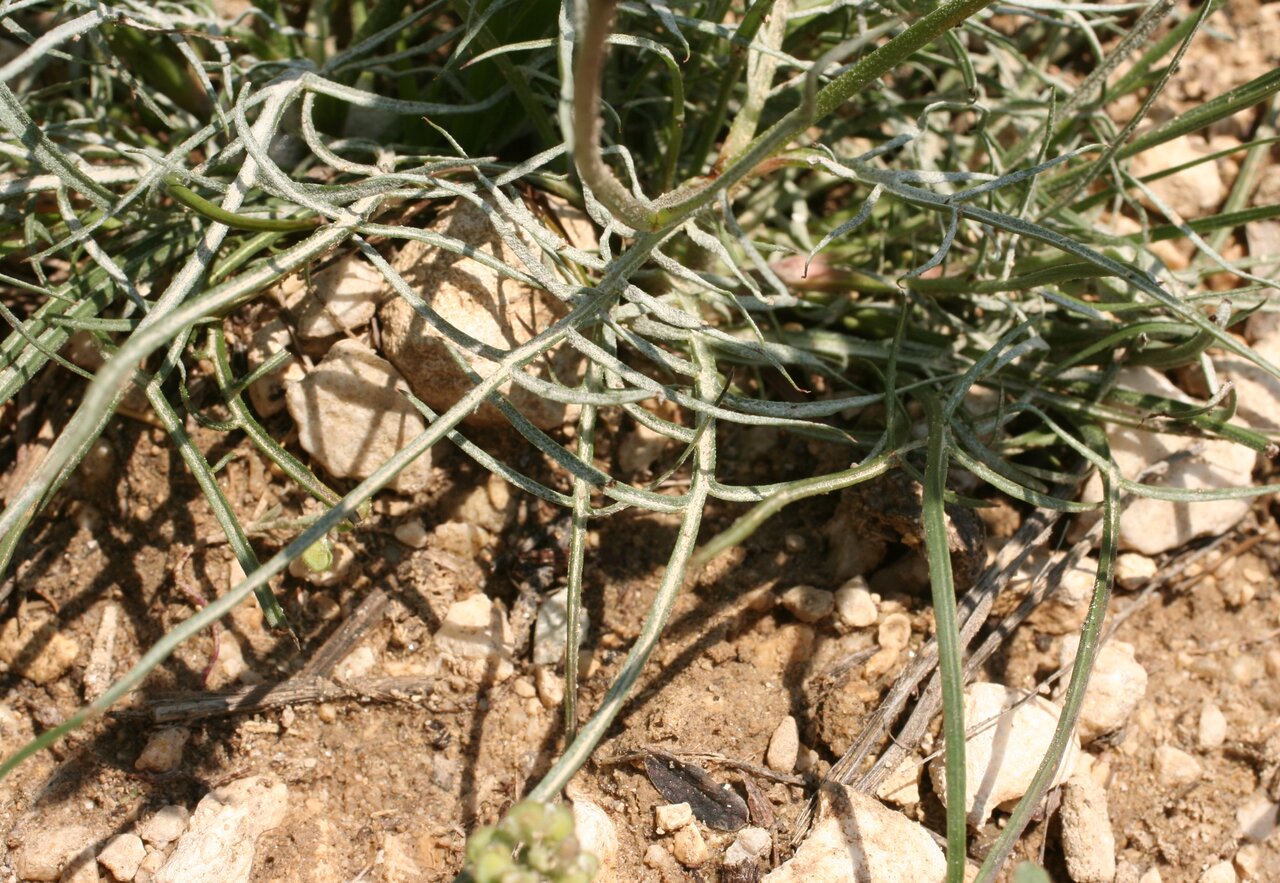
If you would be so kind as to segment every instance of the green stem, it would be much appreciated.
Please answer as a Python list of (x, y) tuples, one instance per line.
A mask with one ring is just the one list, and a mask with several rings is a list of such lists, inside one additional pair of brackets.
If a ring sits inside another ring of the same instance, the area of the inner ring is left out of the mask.
[(948, 453), (946, 420), (939, 403), (933, 396), (918, 391), (918, 400), (924, 405), (928, 423), (927, 459), (924, 478), (922, 519), (930, 579), (942, 689), (946, 779), (947, 883), (963, 883), (967, 850), (966, 781), (964, 703), (964, 678), (944, 500), (946, 492)]

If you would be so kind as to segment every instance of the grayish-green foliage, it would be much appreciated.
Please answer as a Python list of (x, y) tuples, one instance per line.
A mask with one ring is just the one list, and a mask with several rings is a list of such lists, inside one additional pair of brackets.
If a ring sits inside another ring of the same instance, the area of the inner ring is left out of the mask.
[[(1096, 466), (1107, 489), (1099, 583), (1055, 748), (1062, 751), (1085, 685), (1107, 594), (1120, 494), (1199, 500), (1263, 493), (1266, 487), (1179, 492), (1117, 475), (1098, 426), (1160, 420), (1162, 428), (1268, 449), (1271, 440), (1233, 423), (1234, 392), (1218, 383), (1207, 351), (1227, 350), (1277, 373), (1227, 331), (1266, 300), (1268, 282), (1222, 256), (1224, 238), (1246, 221), (1280, 215), (1280, 207), (1246, 208), (1258, 162), (1248, 162), (1221, 214), (1188, 222), (1173, 216), (1125, 166), (1130, 157), (1265, 101), (1280, 88), (1277, 71), (1144, 131), (1141, 120), (1216, 1), (1168, 27), (1172, 3), (1102, 5), (1041, 0), (1000, 7), (1019, 27), (996, 29), (984, 0), (940, 4), (706, 0), (682, 4), (392, 0), (344, 5), (257, 3), (229, 22), (203, 4), (17, 1), (0, 8), (11, 58), (0, 68), (0, 180), (6, 284), (36, 305), (21, 317), (4, 307), (11, 332), (0, 345), (0, 401), (7, 402), (44, 369), (85, 374), (58, 354), (74, 330), (89, 331), (108, 358), (45, 459), (0, 515), (0, 567), (11, 568), (23, 534), (105, 427), (129, 384), (140, 385), (211, 506), (249, 578), (172, 631), (98, 701), (2, 763), (0, 774), (118, 700), (180, 644), (255, 591), (273, 623), (283, 619), (266, 581), (363, 508), (412, 459), (445, 439), (523, 490), (573, 510), (569, 584), (576, 616), (589, 523), (630, 506), (681, 517), (661, 589), (614, 686), (531, 797), (550, 801), (598, 744), (629, 694), (688, 575), (790, 503), (902, 468), (923, 480), (952, 794), (963, 795), (962, 669), (942, 510), (952, 469), (1035, 506), (1077, 511), (1089, 507), (1053, 493)], [(478, 353), (496, 368), (445, 414), (426, 413), (429, 430), (344, 496), (271, 438), (247, 405), (219, 320), (288, 275), (340, 251), (360, 250), (456, 351)], [(462, 198), (481, 208), (518, 261), (481, 260), (562, 300), (568, 315), (510, 352), (487, 347), (443, 321), (385, 260), (390, 247), (410, 239), (464, 255), (468, 244), (396, 218)], [(263, 563), (184, 427), (185, 366), (197, 352), (214, 363), (227, 418), (208, 425), (243, 434), (329, 510)], [(754, 486), (720, 481), (717, 444), (731, 425), (771, 427), (843, 449), (847, 470)], [(680, 445), (681, 493), (604, 474), (592, 461), (603, 412), (620, 412)], [(460, 421), (486, 399), (572, 479), (564, 494), (486, 453), (461, 434)], [(1196, 405), (1137, 395), (1115, 385), (1120, 364), (1202, 367), (1210, 399)], [(528, 191), (552, 193), (584, 207), (603, 232), (597, 252), (572, 248), (528, 209)], [(496, 392), (509, 380), (541, 395), (582, 405), (573, 443), (536, 429)], [(580, 386), (558, 386), (523, 369), (555, 346), (574, 347), (590, 364)], [(710, 499), (752, 505), (730, 529), (696, 547), (704, 508)], [(1146, 248), (1149, 242), (1186, 236), (1198, 251), (1189, 269), (1169, 273)], [(1147, 97), (1133, 123), (1118, 126), (1101, 110), (1108, 99), (1141, 90)], [(1039, 796), (1033, 788), (983, 867), (993, 874)], [(1099, 214), (1136, 213), (1143, 233), (1124, 238), (1099, 231)], [(952, 879), (963, 872), (964, 817), (957, 809), (948, 824)], [(1248, 283), (1229, 293), (1204, 292), (1201, 279), (1227, 266)], [(567, 725), (575, 733), (576, 646), (569, 647)], [(673, 401), (684, 417), (673, 423), (643, 405)]]

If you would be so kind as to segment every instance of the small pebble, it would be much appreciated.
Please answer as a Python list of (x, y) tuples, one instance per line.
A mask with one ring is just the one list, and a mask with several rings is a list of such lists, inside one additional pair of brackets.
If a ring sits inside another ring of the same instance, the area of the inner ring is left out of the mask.
[(87, 842), (93, 840), (89, 830), (78, 825), (59, 828), (46, 828), (30, 832), (14, 849), (10, 856), (13, 868), (19, 879), (35, 881), (55, 881), (59, 879), (64, 869), (76, 858)]
[(1145, 872), (1139, 879), (1138, 883), (1163, 883), (1162, 876), (1157, 867), (1152, 867)]
[(735, 841), (747, 854), (756, 857), (766, 856), (770, 852), (772, 845), (772, 837), (769, 831), (757, 826), (749, 826), (743, 828), (737, 833)]
[(525, 698), (534, 698), (536, 695), (536, 689), (533, 683), (527, 677), (519, 677), (513, 683), (513, 690), (518, 697)]
[(1238, 879), (1235, 869), (1230, 861), (1220, 861), (1205, 870), (1198, 879), (1200, 883), (1237, 883)]
[(1258, 791), (1245, 800), (1237, 809), (1236, 816), (1243, 838), (1251, 842), (1260, 843), (1266, 840), (1276, 830), (1279, 805), (1271, 800), (1265, 791)]
[(1136, 590), (1141, 588), (1157, 574), (1157, 567), (1155, 561), (1147, 556), (1132, 552), (1126, 552), (1118, 556), (1115, 567), (1115, 581), (1117, 585), (1126, 590)]
[(883, 649), (902, 650), (907, 646), (911, 633), (911, 622), (909, 616), (904, 613), (894, 613), (887, 616), (881, 622), (878, 629), (878, 643)]
[(537, 667), (535, 671), (535, 685), (538, 698), (547, 709), (554, 709), (560, 707), (564, 699), (564, 679), (552, 669), (547, 667)]
[(1211, 751), (1220, 748), (1226, 740), (1227, 732), (1227, 721), (1224, 714), (1216, 704), (1208, 703), (1202, 708), (1199, 716), (1197, 736), (1199, 746), (1202, 750)]
[(660, 805), (654, 808), (655, 820), (655, 826), (659, 833), (667, 833), (676, 831), (688, 825), (692, 824), (693, 820), (691, 805), (686, 802), (681, 803)]
[(871, 656), (864, 667), (863, 676), (866, 682), (874, 682), (887, 673), (896, 665), (901, 651), (896, 647), (884, 647)]
[(162, 730), (153, 734), (142, 751), (135, 763), (135, 770), (159, 773), (167, 773), (176, 769), (181, 765), (183, 752), (191, 734), (186, 728), (175, 727)]
[(837, 615), (841, 623), (852, 628), (865, 628), (875, 623), (878, 615), (877, 607), (864, 577), (858, 576), (847, 581), (835, 594), (835, 602)]
[(695, 823), (679, 829), (674, 836), (672, 846), (672, 851), (677, 861), (686, 867), (695, 868), (700, 867), (709, 860), (709, 851), (707, 845), (699, 828)]
[(807, 546), (807, 542), (803, 534), (797, 533), (787, 533), (784, 539), (784, 547), (787, 552), (794, 554), (804, 551)]
[(1262, 880), (1263, 859), (1261, 847), (1256, 844), (1247, 844), (1239, 849), (1233, 859), (1233, 863), (1238, 874), (1241, 878), (1247, 881)]
[(583, 798), (572, 798), (571, 804), (575, 828), (575, 834), (582, 849), (596, 856), (599, 862), (596, 880), (612, 880), (616, 872), (619, 844), (617, 829), (612, 819), (602, 807), (593, 801)]
[(1265, 669), (1263, 662), (1253, 655), (1241, 655), (1232, 662), (1230, 668), (1231, 675), (1237, 684), (1244, 686), (1250, 686), (1264, 675)]
[(359, 646), (353, 650), (335, 666), (333, 672), (335, 677), (343, 681), (350, 681), (368, 676), (376, 664), (376, 659), (373, 649), (367, 646)]
[(643, 860), (645, 866), (658, 872), (659, 876), (663, 883), (684, 883), (688, 877), (668, 850), (661, 844), (653, 843), (647, 848)]
[(335, 706), (330, 703), (322, 703), (317, 710), (317, 715), (323, 723), (330, 724), (337, 720), (337, 711)]
[(97, 860), (117, 881), (129, 881), (133, 879), (146, 855), (146, 848), (140, 837), (131, 833), (124, 833), (110, 838), (98, 855)]
[(1082, 776), (1077, 773), (1065, 784), (1060, 811), (1062, 826), (1061, 840), (1069, 875), (1073, 883), (1111, 883), (1116, 875), (1115, 839), (1109, 815), (1106, 789), (1087, 775)]
[(817, 623), (830, 615), (835, 605), (835, 600), (832, 592), (807, 585), (798, 585), (787, 589), (781, 596), (781, 604), (799, 620), (806, 623)]
[(1280, 648), (1271, 648), (1266, 653), (1264, 660), (1264, 666), (1268, 677), (1272, 679), (1280, 679)]
[(776, 772), (788, 774), (794, 771), (799, 752), (799, 739), (797, 722), (794, 717), (788, 715), (782, 719), (771, 736), (766, 757), (767, 766)]
[(166, 854), (160, 850), (151, 850), (142, 862), (134, 879), (135, 883), (151, 883), (155, 875), (166, 862)]
[(1156, 773), (1164, 785), (1179, 787), (1191, 784), (1201, 777), (1203, 770), (1198, 760), (1188, 753), (1170, 745), (1162, 745), (1156, 749), (1154, 759)]
[[(545, 597), (538, 609), (533, 636), (533, 662), (538, 665), (556, 665), (564, 658), (568, 632), (568, 588), (563, 588)], [(580, 647), (590, 627), (586, 611), (582, 608), (579, 615), (578, 643)]]
[[(1136, 661), (1134, 647), (1126, 642), (1111, 640), (1102, 645), (1097, 654), (1078, 720), (1077, 731), (1082, 742), (1086, 744), (1101, 736), (1122, 728), (1145, 695), (1148, 678), (1145, 668)], [(1079, 635), (1069, 635), (1064, 638), (1060, 654), (1060, 664), (1066, 666), (1073, 663), (1079, 646)]]
[(425, 548), (429, 541), (429, 534), (422, 520), (418, 518), (414, 518), (397, 525), (393, 532), (395, 537), (400, 543), (415, 549)]
[(161, 850), (179, 837), (186, 828), (190, 813), (185, 807), (177, 805), (168, 805), (159, 809), (149, 818), (137, 825), (137, 833), (147, 843)]

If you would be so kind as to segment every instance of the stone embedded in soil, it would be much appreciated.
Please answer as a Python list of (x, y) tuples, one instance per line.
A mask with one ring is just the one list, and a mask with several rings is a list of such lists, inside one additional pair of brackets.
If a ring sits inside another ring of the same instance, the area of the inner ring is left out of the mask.
[[(970, 824), (975, 827), (982, 825), (994, 809), (1017, 800), (1025, 794), (1049, 747), (1061, 710), (1058, 705), (1040, 696), (1034, 696), (1022, 703), (1024, 692), (993, 683), (974, 683), (965, 690), (964, 717), (967, 730), (982, 729), (966, 741), (966, 809)], [(1060, 785), (1074, 769), (1080, 750), (1078, 737), (1073, 733), (1050, 787)], [(945, 804), (946, 787), (945, 758), (940, 755), (928, 766), (934, 789)]]
[[(535, 623), (533, 641), (533, 662), (538, 665), (557, 665), (563, 660), (567, 643), (568, 627), (568, 588), (563, 588), (545, 597), (539, 606)], [(577, 644), (581, 645), (587, 634), (589, 624), (586, 609), (581, 609), (579, 613), (580, 619)]]
[[(1184, 219), (1194, 219), (1213, 212), (1225, 196), (1225, 187), (1215, 162), (1207, 161), (1146, 185), (1158, 199)], [(1134, 156), (1131, 163), (1131, 173), (1138, 177), (1143, 177), (1197, 160), (1207, 152), (1196, 146), (1188, 136), (1180, 136)], [(1142, 201), (1154, 209), (1155, 204), (1144, 195)]]
[(582, 850), (595, 856), (599, 863), (594, 883), (614, 883), (617, 877), (619, 841), (616, 826), (606, 811), (593, 801), (581, 797), (570, 800), (575, 827), (575, 835)]
[[(1075, 730), (1083, 744), (1088, 744), (1098, 737), (1121, 729), (1146, 694), (1148, 678), (1145, 668), (1136, 661), (1134, 647), (1126, 642), (1111, 640), (1103, 644), (1097, 653)], [(1063, 640), (1060, 655), (1060, 665), (1067, 666), (1074, 662), (1079, 643), (1079, 635), (1067, 635)]]
[(286, 785), (264, 776), (255, 776), (235, 781), (214, 790), (201, 799), (190, 819), (188, 828), (154, 878), (155, 883), (247, 883), (251, 879), (257, 840), (266, 831), (278, 826), (286, 815), (289, 797)]
[[(391, 365), (358, 340), (342, 340), (334, 345), (324, 359), (300, 381), (286, 383), (286, 400), (289, 411), (298, 428), (300, 445), (334, 477), (366, 478), (425, 430), (425, 421), (397, 388), (402, 380)], [(398, 474), (388, 487), (407, 495), (425, 489), (431, 473), (430, 452), (425, 452)]]
[[(651, 843), (646, 850), (642, 861), (645, 866), (657, 872), (663, 883), (686, 883), (688, 876), (668, 850), (662, 844)], [(602, 877), (598, 874), (595, 881), (600, 881)]]
[(764, 828), (756, 826), (749, 826), (740, 830), (736, 835), (734, 843), (740, 847), (746, 854), (755, 857), (767, 856), (772, 846), (772, 836), (769, 831)]
[(37, 684), (49, 684), (59, 680), (70, 670), (80, 653), (80, 643), (71, 631), (61, 626), (55, 614), (42, 602), (27, 602), (20, 606), (17, 613), (6, 622), (0, 632), (0, 660), (10, 666), (13, 671)]
[(178, 805), (166, 805), (137, 825), (137, 832), (144, 841), (154, 847), (162, 849), (179, 837), (186, 828), (189, 818), (189, 812), (185, 807)]
[(800, 747), (797, 720), (788, 714), (776, 727), (770, 739), (766, 757), (767, 766), (776, 772), (789, 774), (794, 771)]
[(1157, 574), (1157, 566), (1154, 560), (1144, 555), (1132, 552), (1126, 552), (1117, 556), (1114, 574), (1115, 584), (1120, 588), (1127, 590), (1136, 590), (1144, 587)]
[(1192, 755), (1174, 746), (1162, 745), (1155, 750), (1154, 759), (1155, 771), (1162, 784), (1170, 788), (1178, 788), (1192, 784), (1202, 776), (1203, 769), (1199, 761)]
[[(1195, 448), (1197, 452), (1185, 459), (1170, 464), (1162, 485), (1178, 489), (1213, 489), (1250, 486), (1257, 454), (1250, 449), (1230, 441), (1197, 439), (1118, 426), (1108, 426), (1107, 433), (1113, 456), (1124, 478), (1134, 479), (1148, 467), (1171, 456)], [(1244, 499), (1190, 503), (1141, 498), (1129, 502), (1120, 518), (1119, 547), (1151, 556), (1174, 549), (1198, 537), (1223, 535), (1232, 529), (1253, 508), (1252, 500)], [(1147, 367), (1120, 371), (1116, 386), (1184, 402), (1190, 399), (1161, 374)], [(1101, 480), (1095, 475), (1084, 488), (1083, 497), (1087, 502), (1101, 500)]]
[[(269, 373), (254, 381), (248, 389), (250, 400), (259, 417), (266, 418), (285, 410), (285, 392), (286, 382), (302, 380), (306, 372), (301, 360), (293, 356)], [(288, 327), (279, 319), (275, 319), (258, 328), (252, 333), (246, 355), (250, 371), (254, 371), (277, 353), (291, 349), (292, 340)]]
[(883, 649), (898, 651), (904, 649), (908, 644), (912, 630), (910, 617), (904, 613), (898, 612), (889, 614), (880, 623), (877, 634), (878, 643)]
[(539, 699), (545, 708), (554, 709), (559, 708), (564, 699), (564, 679), (552, 669), (548, 667), (536, 667), (535, 672), (535, 688)]
[(1242, 837), (1250, 842), (1259, 843), (1266, 841), (1276, 829), (1280, 807), (1265, 791), (1260, 790), (1249, 797), (1237, 808), (1236, 817)]
[(206, 681), (206, 686), (210, 689), (218, 689), (239, 681), (249, 683), (257, 678), (246, 662), (239, 637), (230, 630), (224, 630), (219, 633), (217, 657)]
[(784, 591), (781, 596), (781, 605), (800, 621), (811, 624), (820, 622), (831, 614), (835, 604), (833, 592), (806, 585), (796, 585)]
[(1028, 556), (1010, 582), (1009, 591), (1017, 595), (1026, 595), (1040, 585), (1040, 579), (1056, 581), (1056, 587), (1044, 602), (1039, 604), (1028, 620), (1029, 625), (1037, 631), (1051, 635), (1060, 635), (1078, 632), (1085, 618), (1094, 589), (1097, 560), (1087, 555), (1069, 566), (1063, 563), (1069, 556), (1064, 552), (1039, 549)]
[(1219, 861), (1208, 868), (1198, 877), (1198, 883), (1235, 883), (1238, 879), (1234, 866), (1228, 861)]
[(666, 436), (642, 424), (638, 424), (623, 437), (618, 447), (618, 464), (622, 471), (631, 474), (649, 471), (664, 453), (669, 440)]
[(908, 756), (877, 786), (876, 797), (889, 803), (903, 807), (911, 806), (920, 803), (919, 785), (923, 766), (921, 762), (916, 756)]
[[(9, 858), (19, 879), (34, 881), (57, 881), (73, 861), (80, 863), (81, 853), (92, 840), (92, 834), (87, 828), (75, 825), (54, 828), (44, 828), (26, 827), (19, 841)], [(88, 858), (89, 865), (95, 864), (91, 853)]]
[(835, 594), (835, 602), (837, 617), (842, 624), (851, 628), (864, 628), (874, 624), (878, 616), (877, 606), (864, 577), (858, 576), (847, 580)]
[[(568, 308), (552, 295), (501, 274), (477, 260), (416, 241), (407, 242), (392, 264), (439, 319), (468, 337), (504, 353), (526, 343), (567, 313)], [(400, 296), (394, 296), (380, 308), (384, 352), (401, 371), (419, 398), (438, 412), (444, 412), (473, 389), (474, 384), (457, 362), (460, 357), (481, 379), (493, 373), (497, 363), (474, 352), (458, 348)], [(430, 230), (462, 241), (477, 252), (496, 258), (516, 270), (525, 269), (515, 252), (497, 234), (485, 210), (461, 198), (439, 215)], [(573, 416), (572, 409), (508, 381), (498, 388), (517, 410), (542, 429), (557, 428)], [(546, 356), (528, 364), (524, 370), (547, 382), (554, 379), (573, 385), (581, 374), (582, 356), (563, 343)], [(507, 426), (507, 420), (487, 401), (469, 414), (465, 421), (476, 426)], [(540, 252), (528, 236), (521, 235), (531, 254)]]
[(323, 339), (367, 325), (372, 319), (379, 304), (387, 295), (386, 282), (381, 273), (359, 254), (344, 257), (328, 267), (310, 275), (310, 282), (302, 275), (291, 276), (282, 281), (276, 290), (294, 317), (298, 336), (305, 339)]
[(838, 785), (827, 785), (821, 790), (818, 821), (792, 858), (765, 876), (761, 883), (902, 883), (941, 883), (946, 877), (946, 863), (941, 849), (924, 827), (900, 814), (886, 808), (873, 798)]
[(421, 518), (412, 518), (396, 526), (394, 530), (394, 537), (401, 543), (411, 548), (418, 549), (424, 548), (428, 543), (430, 537)]
[(163, 865), (166, 860), (165, 852), (158, 850), (154, 850), (149, 852), (140, 865), (134, 879), (136, 883), (154, 883), (155, 875)]
[(134, 833), (123, 833), (110, 838), (97, 856), (97, 860), (111, 875), (116, 881), (129, 881), (133, 879), (146, 855), (146, 848), (141, 838)]
[(659, 833), (675, 831), (693, 823), (693, 815), (691, 806), (687, 801), (682, 803), (658, 805), (654, 807), (655, 826)]
[(372, 648), (365, 646), (359, 646), (351, 651), (347, 656), (334, 666), (334, 676), (343, 681), (349, 681), (367, 676), (372, 672), (376, 664), (376, 656)]
[(181, 765), (183, 752), (191, 734), (188, 729), (181, 727), (169, 727), (152, 734), (134, 764), (135, 770), (162, 774), (173, 771)]
[(479, 593), (451, 605), (434, 639), (435, 647), (455, 670), (470, 678), (491, 678), (497, 681), (504, 681), (514, 673), (512, 661), (513, 636), (502, 607), (493, 603), (486, 595)]
[(1237, 872), (1241, 878), (1247, 881), (1261, 880), (1264, 864), (1266, 860), (1262, 854), (1262, 849), (1256, 844), (1247, 844), (1238, 849), (1232, 861)]
[(1111, 825), (1105, 788), (1088, 775), (1077, 774), (1068, 779), (1063, 791), (1060, 813), (1062, 825), (1061, 840), (1069, 875), (1073, 883), (1110, 883), (1116, 876), (1116, 844)]
[(678, 862), (687, 867), (693, 868), (702, 867), (709, 859), (709, 850), (699, 827), (695, 824), (690, 824), (676, 831), (672, 841), (672, 852)]
[[(1280, 431), (1280, 381), (1262, 368), (1237, 355), (1228, 355), (1214, 361), (1220, 382), (1231, 381), (1235, 387), (1238, 417), (1252, 428), (1271, 434)], [(1280, 363), (1280, 334), (1273, 334), (1257, 340), (1253, 346), (1254, 352), (1272, 364)]]
[(1208, 703), (1202, 707), (1198, 720), (1197, 733), (1197, 744), (1202, 750), (1211, 751), (1220, 748), (1226, 741), (1228, 726), (1227, 720), (1221, 709), (1215, 703)]

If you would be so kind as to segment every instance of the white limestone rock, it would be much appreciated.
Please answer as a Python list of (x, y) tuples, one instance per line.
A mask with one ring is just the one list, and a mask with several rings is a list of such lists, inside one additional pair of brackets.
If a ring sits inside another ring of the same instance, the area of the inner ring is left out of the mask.
[[(286, 403), (298, 428), (300, 445), (334, 477), (365, 478), (425, 430), (425, 421), (396, 387), (403, 381), (391, 365), (358, 340), (342, 340), (335, 344), (321, 363), (301, 381), (286, 383)], [(388, 486), (407, 495), (423, 490), (429, 481), (431, 463), (429, 450), (410, 463)]]
[[(1171, 464), (1163, 484), (1169, 487), (1191, 489), (1238, 487), (1250, 485), (1256, 456), (1253, 450), (1229, 441), (1196, 439), (1126, 427), (1109, 426), (1107, 431), (1112, 453), (1123, 476), (1132, 479), (1151, 465), (1196, 446), (1200, 452), (1188, 460)], [(1120, 519), (1120, 548), (1152, 556), (1169, 551), (1199, 537), (1221, 535), (1234, 527), (1250, 510), (1253, 501), (1246, 499), (1189, 503), (1140, 498), (1128, 503)], [(1118, 379), (1119, 386), (1182, 401), (1189, 399), (1160, 373), (1148, 368), (1123, 369)], [(1101, 480), (1095, 475), (1086, 486), (1082, 498), (1093, 501), (1101, 499)]]
[[(568, 588), (563, 588), (545, 597), (539, 606), (534, 628), (533, 645), (533, 660), (535, 664), (546, 666), (559, 664), (564, 658), (568, 632)], [(578, 640), (579, 647), (587, 635), (589, 622), (586, 610), (582, 609), (579, 614), (580, 618)]]
[[(1125, 642), (1110, 639), (1097, 652), (1077, 724), (1076, 730), (1082, 744), (1088, 744), (1098, 737), (1121, 729), (1145, 695), (1148, 679), (1145, 668), (1135, 660), (1135, 647)], [(1067, 666), (1074, 662), (1079, 643), (1079, 635), (1066, 635), (1063, 640), (1060, 655), (1060, 665)]]
[(190, 814), (184, 806), (170, 804), (162, 807), (137, 825), (137, 833), (148, 844), (158, 849), (163, 849), (179, 837), (186, 828)]
[[(1194, 219), (1210, 213), (1221, 203), (1225, 195), (1225, 188), (1216, 163), (1208, 161), (1150, 183), (1146, 186), (1163, 202), (1185, 219)], [(1206, 153), (1195, 146), (1189, 137), (1181, 136), (1136, 155), (1132, 160), (1131, 170), (1134, 175), (1142, 177), (1196, 160)], [(1144, 197), (1143, 201), (1150, 205), (1154, 205)]]
[[(248, 390), (250, 401), (260, 418), (267, 418), (285, 409), (285, 389), (288, 382), (302, 381), (306, 373), (301, 360), (294, 355), (273, 370), (250, 385)], [(292, 338), (289, 330), (282, 320), (274, 319), (258, 328), (252, 333), (247, 350), (247, 358), (250, 371), (255, 370), (279, 352), (292, 349)]]
[[(1262, 368), (1237, 355), (1230, 355), (1214, 360), (1220, 382), (1230, 381), (1234, 384), (1237, 398), (1237, 415), (1241, 420), (1257, 430), (1271, 434), (1280, 432), (1280, 380)], [(1280, 334), (1271, 334), (1258, 339), (1252, 348), (1260, 357), (1274, 365), (1280, 366)]]
[(871, 797), (837, 785), (826, 785), (821, 792), (818, 821), (792, 858), (765, 876), (761, 883), (902, 883), (942, 883), (946, 874), (946, 863), (941, 849), (924, 827), (897, 812), (888, 809)]
[(767, 766), (776, 772), (788, 774), (794, 772), (800, 748), (798, 725), (796, 719), (788, 714), (776, 727), (770, 739), (766, 757)]
[[(13, 869), (19, 879), (34, 881), (57, 881), (69, 866), (77, 867), (84, 862), (80, 854), (93, 839), (91, 832), (83, 826), (75, 825), (56, 827), (42, 827), (24, 825), (17, 845), (9, 856)], [(90, 854), (88, 863), (94, 865), (93, 858)]]
[[(997, 807), (1013, 803), (1025, 794), (1050, 744), (1061, 710), (1058, 705), (1038, 695), (1022, 703), (1024, 692), (993, 683), (974, 683), (965, 690), (964, 718), (967, 731), (981, 730), (966, 741), (966, 810), (970, 824), (975, 827), (982, 825)], [(1075, 767), (1079, 753), (1079, 738), (1073, 733), (1050, 787), (1055, 787), (1063, 782)], [(946, 803), (945, 759), (940, 755), (930, 763), (929, 770), (936, 794)]]
[(1061, 839), (1069, 875), (1074, 883), (1111, 883), (1116, 877), (1116, 844), (1110, 821), (1106, 790), (1090, 776), (1077, 774), (1068, 780), (1064, 788), (1060, 812), (1062, 823)]
[[(567, 313), (567, 307), (551, 294), (505, 276), (478, 260), (415, 241), (407, 242), (392, 265), (438, 317), (466, 336), (505, 353), (527, 342)], [(384, 350), (423, 402), (442, 413), (473, 389), (473, 384), (456, 360), (455, 353), (483, 378), (493, 373), (496, 362), (474, 352), (461, 350), (399, 296), (390, 298), (380, 309)], [(440, 214), (430, 230), (466, 243), (472, 250), (497, 259), (518, 271), (526, 269), (513, 249), (500, 239), (485, 210), (461, 198)], [(564, 403), (551, 401), (509, 381), (498, 389), (524, 416), (543, 429), (559, 428), (576, 413)], [(545, 357), (528, 364), (524, 369), (542, 379), (573, 384), (582, 372), (582, 357), (570, 347), (562, 344)], [(504, 426), (508, 423), (495, 406), (486, 402), (465, 419), (474, 426)], [(532, 256), (540, 250), (526, 233), (520, 236)]]
[(141, 838), (134, 833), (123, 833), (109, 839), (97, 856), (97, 860), (111, 875), (116, 881), (131, 881), (137, 873), (138, 869), (146, 855), (146, 848)]
[(305, 339), (322, 339), (363, 327), (371, 321), (379, 304), (387, 295), (387, 284), (381, 273), (359, 254), (352, 254), (311, 275), (310, 282), (302, 275), (293, 275), (282, 281), (277, 289), (278, 294), (293, 315), (298, 336)]
[(473, 679), (490, 678), (496, 681), (504, 681), (514, 673), (512, 658), (514, 639), (504, 610), (485, 595), (478, 593), (451, 605), (440, 628), (434, 636), (434, 645), (452, 668)]
[(874, 624), (878, 616), (877, 606), (864, 577), (857, 576), (850, 579), (835, 592), (835, 601), (837, 617), (842, 624), (850, 628), (864, 628)]
[(619, 843), (616, 825), (606, 811), (598, 804), (586, 798), (577, 797), (570, 799), (575, 828), (575, 835), (582, 850), (595, 856), (599, 864), (593, 883), (613, 883), (617, 880)]
[(173, 771), (181, 765), (183, 752), (191, 734), (189, 729), (181, 727), (169, 727), (153, 733), (135, 762), (135, 770), (163, 774)]
[(257, 841), (261, 834), (279, 825), (284, 819), (288, 805), (288, 790), (286, 785), (264, 776), (254, 776), (232, 782), (212, 791), (201, 800), (191, 817), (188, 829), (153, 879), (155, 883), (249, 883), (253, 867)]

